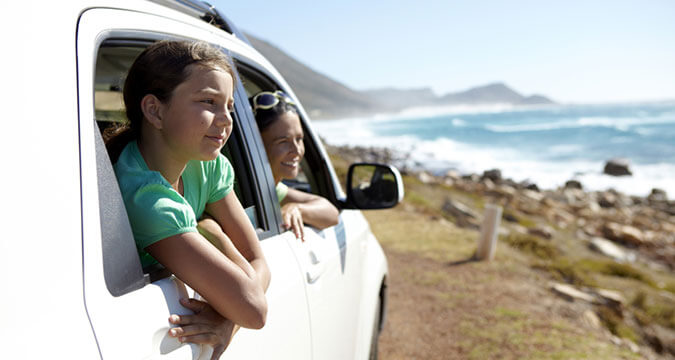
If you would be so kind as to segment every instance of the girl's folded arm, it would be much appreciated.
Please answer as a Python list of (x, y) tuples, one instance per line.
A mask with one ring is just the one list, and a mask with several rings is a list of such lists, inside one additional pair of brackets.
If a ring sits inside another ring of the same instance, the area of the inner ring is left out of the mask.
[(234, 192), (231, 192), (221, 199), (212, 203), (207, 204), (206, 208), (206, 212), (213, 217), (227, 235), (237, 249), (255, 270), (256, 276), (263, 291), (267, 291), (271, 277), (270, 272), (254, 228)]
[(224, 317), (243, 327), (257, 329), (263, 327), (266, 319), (267, 305), (264, 290), (260, 285), (261, 281), (258, 277), (257, 273), (245, 270), (215, 247), (205, 238), (197, 232), (189, 232), (168, 237), (148, 246), (146, 250), (163, 265), (207, 300), (210, 305)]

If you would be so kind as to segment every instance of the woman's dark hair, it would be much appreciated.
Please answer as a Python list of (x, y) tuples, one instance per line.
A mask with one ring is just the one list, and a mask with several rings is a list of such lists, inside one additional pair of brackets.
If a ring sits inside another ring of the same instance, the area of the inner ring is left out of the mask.
[(199, 41), (172, 41), (165, 40), (154, 43), (144, 50), (135, 60), (129, 70), (124, 84), (123, 95), (126, 110), (127, 122), (107, 128), (103, 135), (110, 158), (115, 163), (126, 144), (140, 136), (143, 113), (141, 107), (141, 101), (146, 95), (151, 94), (155, 96), (163, 103), (169, 102), (175, 88), (189, 77), (191, 70), (189, 66), (195, 64), (225, 71), (235, 78), (229, 58), (219, 49), (205, 42)]
[[(269, 109), (257, 109), (255, 115), (256, 122), (258, 127), (259, 131), (262, 132), (284, 114), (288, 112), (292, 112), (298, 114), (296, 106), (285, 101), (284, 97), (280, 97), (278, 103), (273, 107)], [(248, 100), (251, 104), (252, 108), (254, 108), (253, 103), (253, 97)]]

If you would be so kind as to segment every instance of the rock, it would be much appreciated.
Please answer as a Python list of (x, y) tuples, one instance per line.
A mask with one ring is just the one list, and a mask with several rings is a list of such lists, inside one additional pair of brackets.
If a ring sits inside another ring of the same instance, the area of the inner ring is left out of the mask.
[(517, 224), (513, 224), (511, 227), (512, 231), (513, 232), (521, 234), (527, 234), (528, 230), (528, 229), (521, 225)]
[(540, 237), (546, 239), (551, 239), (553, 236), (554, 230), (547, 226), (539, 226), (541, 227), (536, 227), (528, 229), (528, 234)]
[(631, 252), (624, 250), (610, 241), (606, 239), (598, 237), (593, 237), (590, 242), (589, 247), (594, 250), (619, 262), (635, 262), (635, 255)]
[(433, 184), (437, 183), (437, 179), (432, 175), (425, 171), (423, 171), (418, 174), (418, 180), (424, 184)]
[(628, 176), (633, 175), (629, 168), (630, 164), (628, 159), (620, 158), (615, 158), (607, 161), (604, 168), (603, 173), (614, 176)]
[(632, 226), (627, 225), (623, 225), (611, 222), (608, 222), (603, 226), (602, 231), (605, 237), (610, 240), (622, 243), (626, 245), (637, 247), (642, 246), (645, 242), (645, 237), (644, 233), (640, 230)]
[(595, 329), (600, 329), (602, 325), (601, 321), (597, 315), (592, 311), (592, 310), (588, 309), (582, 313), (582, 320), (591, 327)]
[(565, 183), (564, 188), (567, 189), (577, 189), (581, 190), (583, 188), (581, 182), (580, 182), (577, 180), (569, 180)]
[(454, 170), (448, 170), (444, 175), (444, 176), (453, 180), (453, 181), (457, 181), (461, 179), (461, 175), (458, 171)]
[(653, 349), (659, 353), (664, 353), (672, 355), (675, 355), (675, 332), (659, 325), (655, 324), (651, 324), (643, 329), (646, 339)]
[(629, 339), (624, 339), (624, 344), (631, 352), (635, 353), (639, 353), (640, 351), (640, 350), (639, 346)]
[(551, 289), (559, 295), (565, 298), (570, 301), (581, 300), (590, 303), (594, 303), (595, 299), (592, 295), (586, 293), (579, 290), (572, 286), (565, 284), (556, 283), (551, 285)]
[(491, 181), (495, 183), (499, 183), (502, 179), (502, 177), (501, 170), (497, 169), (490, 169), (492, 170), (488, 170), (484, 171), (482, 178), (486, 178), (491, 180)]
[(541, 201), (544, 197), (545, 196), (540, 193), (532, 190), (524, 190), (523, 189), (522, 194), (525, 198), (538, 202)]
[(534, 183), (530, 183), (525, 187), (526, 189), (538, 192), (540, 191), (539, 187)]
[(481, 182), (484, 186), (484, 190), (489, 191), (493, 191), (491, 190), (495, 189), (495, 184), (491, 179), (487, 178), (481, 178)]
[(603, 208), (614, 208), (617, 202), (617, 199), (615, 195), (609, 192), (601, 192), (599, 195), (598, 204)]
[(457, 201), (454, 201), (450, 199), (446, 199), (442, 207), (443, 211), (448, 213), (456, 218), (461, 218), (466, 217), (473, 218), (477, 218), (477, 215), (467, 206)]
[(481, 177), (476, 174), (468, 174), (463, 176), (462, 175), (462, 179), (466, 181), (473, 182), (479, 182)]
[(556, 207), (545, 213), (550, 222), (555, 222), (558, 226), (562, 227), (566, 227), (570, 224), (574, 223), (576, 218), (571, 214), (561, 208)]
[(518, 223), (518, 218), (512, 214), (508, 212), (504, 212), (502, 216), (502, 218), (506, 221), (516, 223)]
[(609, 290), (605, 289), (596, 289), (595, 291), (597, 296), (601, 299), (601, 301), (607, 305), (612, 307), (619, 308), (624, 305), (626, 301), (622, 294), (616, 291)]
[(658, 203), (667, 202), (668, 200), (666, 192), (664, 190), (656, 188), (653, 188), (651, 192), (647, 197), (647, 200), (651, 203)]

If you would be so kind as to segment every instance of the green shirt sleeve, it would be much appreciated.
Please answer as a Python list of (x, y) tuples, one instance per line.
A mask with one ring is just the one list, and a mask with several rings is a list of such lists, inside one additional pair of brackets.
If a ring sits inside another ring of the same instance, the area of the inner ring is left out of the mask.
[(279, 182), (276, 186), (276, 191), (279, 203), (281, 203), (283, 199), (287, 196), (288, 192), (288, 186), (281, 182)]
[(205, 169), (205, 176), (207, 176), (207, 180), (210, 184), (209, 195), (207, 202), (210, 203), (220, 200), (230, 193), (233, 189), (235, 176), (233, 168), (228, 159), (221, 154), (217, 157), (215, 161), (208, 162), (208, 169)]
[(149, 184), (139, 188), (127, 202), (126, 206), (130, 221), (139, 250), (144, 249), (148, 246), (158, 241), (171, 236), (187, 232), (197, 232), (197, 223), (193, 209), (175, 190), (162, 184)]

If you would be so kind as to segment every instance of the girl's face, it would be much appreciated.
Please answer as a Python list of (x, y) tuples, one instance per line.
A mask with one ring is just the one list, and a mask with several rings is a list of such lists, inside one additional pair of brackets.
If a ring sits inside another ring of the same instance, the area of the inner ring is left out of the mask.
[(187, 80), (177, 86), (172, 93), (171, 100), (166, 104), (162, 104), (160, 115), (162, 119), (162, 134), (171, 154), (166, 154), (181, 161), (198, 160), (202, 161), (215, 159), (231, 133), (233, 122), (231, 115), (234, 103), (233, 94), (233, 79), (229, 73), (220, 69), (214, 69), (198, 65), (190, 65), (190, 73)]
[(276, 184), (283, 179), (293, 179), (298, 175), (300, 162), (304, 154), (303, 131), (298, 115), (292, 112), (286, 112), (277, 119), (262, 132), (262, 137)]

